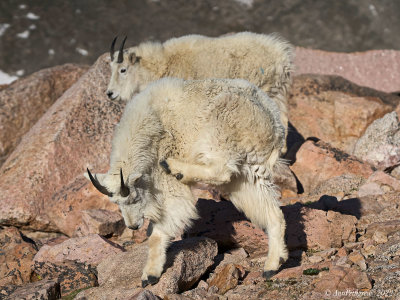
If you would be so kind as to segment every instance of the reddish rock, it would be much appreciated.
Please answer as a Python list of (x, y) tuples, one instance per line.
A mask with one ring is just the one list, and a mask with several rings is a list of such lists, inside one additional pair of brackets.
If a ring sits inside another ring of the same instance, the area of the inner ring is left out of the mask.
[(17, 285), (30, 282), (32, 271), (31, 269), (32, 261), (37, 251), (36, 246), (21, 235), (17, 228), (11, 227), (0, 228), (0, 286)]
[(22, 137), (37, 121), (56, 100), (86, 72), (88, 68), (87, 66), (81, 66), (70, 64), (58, 66), (42, 70), (22, 79), (16, 81), (0, 90), (0, 167), (11, 152), (17, 145)]
[[(373, 121), (383, 116), (394, 109), (400, 98), (394, 95), (384, 93), (361, 87), (347, 81), (342, 78), (332, 76), (310, 75), (302, 75), (294, 78), (293, 84), (289, 101), (289, 119), (294, 128), (303, 138), (314, 137), (327, 141), (335, 147), (350, 153), (353, 149), (355, 143)], [(289, 142), (291, 135), (289, 131)]]
[(376, 232), (379, 232), (387, 236), (399, 231), (400, 231), (400, 219), (395, 219), (397, 220), (391, 220), (387, 221), (377, 222), (370, 224), (367, 228), (367, 230), (364, 236), (364, 238), (369, 238), (373, 237)]
[(296, 162), (290, 167), (304, 188), (304, 192), (308, 193), (317, 187), (321, 183), (333, 177), (349, 174), (360, 176), (367, 179), (373, 172), (373, 170), (371, 166), (362, 162), (356, 158), (345, 153), (337, 149), (322, 141), (315, 142), (310, 140), (304, 143), (296, 154)]
[(332, 211), (325, 211), (298, 205), (283, 207), (283, 210), (287, 224), (286, 235), (286, 241), (289, 249), (306, 249), (323, 250), (331, 248), (340, 248), (344, 242), (351, 241), (355, 241), (355, 234), (356, 230), (355, 225), (357, 221), (356, 217), (349, 215), (345, 215)]
[[(167, 295), (185, 291), (195, 284), (213, 263), (213, 260), (218, 251), (216, 243), (210, 239), (204, 238), (191, 238), (179, 241), (172, 244), (167, 253), (166, 269), (156, 285), (147, 287), (152, 293), (160, 297)], [(101, 298), (108, 299), (128, 299), (141, 292), (141, 279), (142, 271), (146, 261), (148, 247), (146, 242), (135, 246), (131, 251), (119, 254), (108, 258), (102, 261), (97, 268), (100, 287), (90, 289), (80, 293), (76, 299), (97, 299)]]
[(283, 191), (287, 194), (284, 196), (290, 195), (297, 194), (298, 190), (297, 189), (297, 184), (296, 179), (294, 175), (287, 164), (283, 164), (278, 167), (273, 176), (273, 182), (279, 187), (281, 191), (282, 197), (284, 197)]
[(218, 288), (218, 293), (221, 295), (225, 294), (229, 290), (234, 288), (238, 285), (239, 279), (243, 278), (245, 272), (241, 266), (230, 263), (230, 264), (219, 265), (215, 270), (213, 275), (208, 281), (209, 287), (214, 286)]
[(90, 265), (76, 261), (68, 261), (53, 263), (48, 261), (42, 262), (35, 261), (33, 266), (34, 274), (37, 278), (48, 280), (54, 280), (58, 282), (60, 286), (61, 295), (64, 296), (78, 289), (86, 288), (91, 287), (98, 285), (97, 277), (97, 273), (94, 267)]
[(332, 292), (339, 291), (345, 291), (350, 289), (355, 290), (370, 290), (372, 287), (371, 283), (366, 273), (357, 270), (352, 268), (338, 266), (334, 266), (329, 269), (329, 272), (324, 272), (321, 277), (316, 279), (313, 283), (315, 291), (324, 293), (328, 290)]
[(296, 47), (295, 64), (295, 74), (325, 74), (342, 76), (348, 80), (362, 86), (365, 86), (390, 93), (399, 91), (400, 83), (400, 51), (390, 50), (375, 50), (363, 52), (347, 53), (340, 53)]
[(68, 221), (75, 218), (81, 209), (106, 208), (109, 202), (105, 197), (96, 196), (92, 195), (96, 201), (80, 198), (79, 194), (87, 193), (88, 189), (82, 175), (88, 166), (95, 172), (102, 172), (106, 170), (109, 162), (109, 155), (113, 130), (122, 113), (124, 103), (110, 100), (105, 96), (105, 91), (109, 78), (110, 68), (105, 54), (84, 74), (78, 82), (65, 92), (24, 137), (18, 146), (3, 165), (0, 170), (0, 224), (13, 225), (33, 230), (69, 232), (74, 231), (64, 227)]
[(107, 210), (97, 209), (91, 209), (82, 211), (82, 218), (83, 224), (81, 224), (77, 230), (76, 235), (79, 236), (83, 236), (93, 234), (98, 234), (102, 236), (112, 235), (113, 234), (117, 235), (121, 235), (125, 228), (126, 227), (122, 216), (119, 212), (115, 212)]
[(15, 291), (8, 295), (7, 299), (24, 299), (29, 300), (27, 299), (55, 300), (61, 298), (60, 285), (57, 281), (51, 280), (42, 280), (37, 282), (27, 284), (23, 286), (16, 288)]
[(104, 259), (125, 251), (121, 247), (96, 234), (69, 239), (59, 244), (52, 246), (44, 245), (39, 251), (34, 258), (34, 262), (44, 262), (59, 263), (67, 261), (75, 261), (88, 264), (95, 266), (99, 264)]

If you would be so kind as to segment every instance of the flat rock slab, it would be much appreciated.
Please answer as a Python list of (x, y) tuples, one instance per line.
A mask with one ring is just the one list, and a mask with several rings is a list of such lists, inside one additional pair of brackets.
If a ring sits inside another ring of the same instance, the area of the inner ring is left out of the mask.
[(55, 300), (61, 298), (60, 287), (59, 282), (52, 280), (42, 280), (37, 282), (31, 283), (17, 288), (9, 295), (8, 295), (7, 299), (14, 300), (22, 300), (20, 299), (29, 300)]
[(309, 193), (315, 189), (321, 183), (331, 178), (347, 174), (360, 176), (366, 179), (375, 171), (369, 164), (363, 162), (355, 157), (348, 154), (338, 149), (333, 147), (329, 144), (322, 141), (315, 142), (311, 140), (308, 140), (302, 145), (296, 154), (296, 160), (291, 168), (302, 185), (305, 193)]
[(321, 74), (338, 75), (361, 86), (365, 86), (390, 93), (400, 91), (400, 51), (390, 50), (375, 50), (363, 52), (347, 53), (328, 52), (326, 51), (309, 49), (297, 47), (295, 59), (295, 74)]
[(75, 261), (94, 266), (98, 265), (103, 260), (114, 255), (125, 251), (122, 247), (96, 234), (92, 234), (87, 236), (69, 239), (61, 243), (52, 246), (44, 245), (35, 256), (34, 261), (39, 263), (43, 262), (60, 263), (68, 261)]
[[(213, 260), (218, 251), (216, 242), (207, 238), (191, 238), (173, 243), (169, 249), (167, 255), (167, 261), (164, 272), (157, 284), (146, 288), (154, 294), (161, 297), (166, 295), (185, 291), (198, 281), (201, 277), (213, 263)], [(98, 272), (98, 277), (100, 286), (81, 292), (76, 299), (108, 299), (107, 297), (113, 297), (113, 299), (127, 299), (136, 295), (142, 290), (141, 285), (141, 279), (142, 271), (146, 261), (147, 253), (147, 243), (143, 243), (138, 245), (128, 252), (119, 254), (109, 258), (100, 263), (97, 268)]]

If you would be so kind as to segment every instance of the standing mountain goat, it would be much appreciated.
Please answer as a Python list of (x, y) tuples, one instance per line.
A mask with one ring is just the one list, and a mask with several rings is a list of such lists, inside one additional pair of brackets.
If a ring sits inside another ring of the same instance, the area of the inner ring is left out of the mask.
[(96, 188), (101, 192), (109, 196), (111, 201), (119, 205), (126, 224), (130, 229), (138, 229), (143, 223), (143, 218), (149, 218), (152, 224), (152, 232), (149, 238), (149, 253), (142, 277), (142, 286), (157, 282), (161, 275), (166, 258), (166, 250), (170, 240), (178, 234), (182, 228), (190, 225), (192, 220), (198, 217), (195, 206), (196, 200), (192, 194), (190, 186), (197, 183), (206, 183), (227, 194), (234, 205), (252, 221), (268, 233), (270, 246), (264, 269), (265, 276), (270, 276), (288, 256), (284, 240), (285, 222), (277, 198), (275, 187), (271, 181), (272, 173), (284, 143), (284, 128), (280, 119), (278, 106), (262, 91), (244, 80), (214, 79), (187, 81), (180, 79), (165, 78), (151, 84), (147, 89), (136, 96), (128, 103), (113, 137), (109, 171), (104, 174), (88, 175)]
[(118, 55), (114, 55), (115, 38), (112, 44), (111, 49), (111, 66), (112, 74), (107, 90), (107, 94), (110, 99), (121, 99), (126, 101), (130, 100), (134, 93), (143, 90), (147, 84), (163, 77), (174, 77), (186, 79), (226, 78), (235, 79), (245, 79), (262, 89), (273, 100), (277, 103), (281, 113), (281, 119), (287, 135), (288, 122), (287, 109), (287, 100), (291, 79), (293, 50), (289, 43), (275, 35), (267, 35), (244, 32), (216, 38), (211, 38), (198, 35), (191, 35), (171, 39), (162, 44), (151, 42), (141, 44), (123, 51), (125, 39), (121, 45)]

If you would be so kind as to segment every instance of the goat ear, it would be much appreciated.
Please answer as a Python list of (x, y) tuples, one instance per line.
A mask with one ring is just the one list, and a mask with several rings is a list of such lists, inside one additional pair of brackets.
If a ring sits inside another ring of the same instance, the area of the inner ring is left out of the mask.
[(142, 174), (138, 173), (131, 173), (128, 177), (128, 178), (127, 182), (129, 187), (131, 187), (135, 186), (135, 184), (142, 176)]
[(132, 64), (136, 64), (135, 63), (140, 61), (141, 57), (137, 56), (135, 56), (137, 55), (133, 52), (129, 54), (129, 60)]

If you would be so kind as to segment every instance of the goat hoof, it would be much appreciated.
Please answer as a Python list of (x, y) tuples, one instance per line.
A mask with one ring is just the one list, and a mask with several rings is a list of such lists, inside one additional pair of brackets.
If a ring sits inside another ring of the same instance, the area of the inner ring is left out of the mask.
[(144, 288), (149, 284), (148, 280), (142, 280), (142, 285), (141, 283), (142, 287), (143, 288)]
[(159, 278), (154, 276), (148, 276), (148, 283), (152, 285), (156, 284), (159, 280)]
[(183, 178), (183, 174), (179, 173), (175, 176), (177, 180), (181, 180)]
[(271, 270), (269, 271), (265, 271), (263, 272), (263, 276), (265, 279), (269, 279), (277, 273), (277, 271)]
[(171, 171), (167, 162), (165, 161), (167, 160), (163, 160), (161, 161), (160, 161), (159, 165), (160, 163), (160, 165), (168, 175), (169, 173), (170, 175)]

